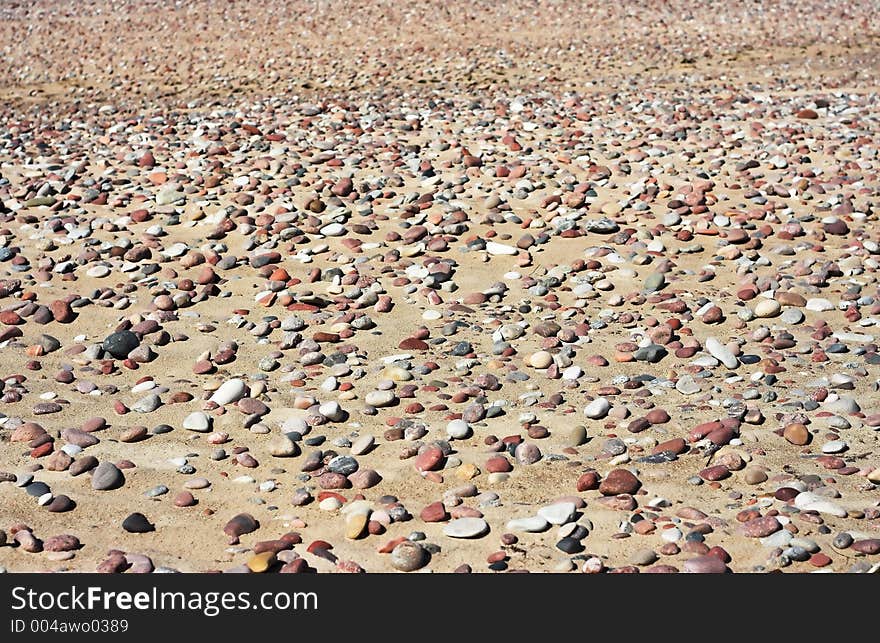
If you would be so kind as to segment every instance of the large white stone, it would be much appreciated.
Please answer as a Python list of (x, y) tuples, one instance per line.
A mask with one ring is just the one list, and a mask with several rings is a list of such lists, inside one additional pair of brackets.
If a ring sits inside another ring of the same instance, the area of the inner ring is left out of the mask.
[(454, 538), (476, 538), (485, 535), (490, 528), (484, 519), (473, 517), (466, 517), (453, 520), (444, 526), (443, 532), (446, 536)]
[(210, 431), (211, 423), (211, 418), (205, 413), (201, 411), (195, 411), (187, 416), (183, 421), (182, 425), (185, 429), (197, 432), (206, 432)]
[(576, 505), (572, 502), (560, 502), (543, 507), (538, 510), (538, 515), (546, 520), (551, 524), (560, 525), (570, 522), (575, 518), (576, 512)]
[(600, 419), (605, 417), (610, 409), (610, 402), (605, 398), (601, 397), (594, 400), (587, 405), (584, 410), (584, 414), (588, 417), (594, 419)]
[(244, 381), (238, 378), (234, 378), (223, 383), (211, 396), (210, 400), (221, 406), (237, 401), (245, 395), (246, 389), (246, 385)]
[(539, 515), (531, 517), (521, 518), (511, 520), (507, 523), (506, 528), (511, 531), (520, 532), (526, 532), (535, 533), (544, 531), (551, 525), (548, 521)]
[(714, 337), (711, 337), (706, 340), (706, 349), (710, 354), (721, 362), (729, 369), (736, 369), (739, 365), (739, 361), (727, 347)]

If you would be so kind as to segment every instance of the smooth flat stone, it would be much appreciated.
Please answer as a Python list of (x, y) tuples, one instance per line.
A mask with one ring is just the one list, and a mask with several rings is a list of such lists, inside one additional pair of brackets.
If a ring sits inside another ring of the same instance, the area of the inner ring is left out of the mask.
[(515, 255), (520, 251), (515, 247), (496, 242), (490, 241), (486, 243), (486, 251), (491, 255)]
[(576, 515), (576, 507), (574, 503), (570, 502), (560, 502), (538, 509), (537, 514), (551, 524), (556, 525), (560, 525), (573, 521)]
[(534, 533), (542, 532), (549, 528), (550, 524), (543, 516), (539, 516), (515, 519), (508, 521), (506, 528), (511, 531), (518, 531)]
[(489, 526), (487, 522), (481, 518), (471, 517), (466, 517), (453, 520), (444, 526), (443, 532), (446, 536), (454, 538), (478, 538), (486, 534), (489, 530)]
[(821, 449), (823, 453), (828, 454), (833, 454), (842, 452), (848, 449), (848, 445), (845, 441), (841, 440), (832, 440), (822, 445)]
[(845, 509), (824, 497), (811, 492), (801, 492), (794, 499), (794, 504), (798, 509), (815, 511), (843, 518), (847, 517), (848, 513)]

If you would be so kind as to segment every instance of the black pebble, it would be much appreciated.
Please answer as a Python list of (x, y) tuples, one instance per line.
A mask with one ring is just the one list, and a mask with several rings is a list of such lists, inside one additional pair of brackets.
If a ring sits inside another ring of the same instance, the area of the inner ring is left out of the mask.
[(103, 350), (115, 358), (120, 359), (125, 359), (131, 351), (139, 346), (140, 340), (136, 334), (127, 330), (123, 330), (111, 334), (106, 337), (102, 345)]
[(156, 529), (143, 514), (135, 512), (131, 514), (123, 521), (122, 526), (125, 531), (132, 533), (144, 533), (153, 531)]

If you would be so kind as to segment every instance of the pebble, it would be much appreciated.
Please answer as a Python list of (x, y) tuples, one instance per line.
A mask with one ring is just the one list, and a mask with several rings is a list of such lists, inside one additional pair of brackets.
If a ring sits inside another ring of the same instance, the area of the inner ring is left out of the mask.
[(466, 439), (471, 433), (470, 427), (466, 421), (458, 419), (460, 420), (453, 420), (448, 423), (446, 428), (447, 434), (450, 438), (457, 439)]
[(845, 518), (848, 514), (844, 508), (823, 497), (811, 492), (800, 492), (794, 499), (794, 506), (803, 511), (815, 511), (821, 514), (827, 514), (841, 518)]
[(275, 435), (269, 443), (267, 448), (270, 454), (275, 457), (294, 457), (300, 454), (300, 450), (297, 444), (285, 434)]
[(478, 538), (483, 536), (489, 531), (489, 527), (484, 519), (473, 517), (466, 517), (453, 520), (443, 527), (443, 531), (444, 535), (454, 538)]
[[(370, 537), (411, 533), (433, 570), (629, 572), (847, 570), (870, 534), (880, 474), (871, 439), (880, 417), (876, 404), (880, 250), (876, 237), (875, 92), (855, 52), (836, 47), (830, 67), (806, 50), (804, 68), (821, 67), (823, 91), (816, 93), (802, 69), (759, 57), (721, 61), (691, 51), (767, 50), (775, 33), (797, 43), (815, 40), (814, 16), (829, 13), (821, 2), (804, 0), (789, 12), (757, 11), (740, 3), (690, 3), (685, 21), (663, 3), (641, 13), (622, 2), (588, 15), (570, 1), (536, 12), (509, 2), (473, 8), (478, 41), (439, 37), (457, 23), (433, 6), (420, 7), (416, 29), (400, 11), (379, 11), (367, 2), (317, 12), (311, 32), (259, 5), (236, 13), (235, 46), (249, 54), (220, 67), (229, 47), (214, 17), (194, 21), (138, 3), (121, 12), (99, 0), (94, 8), (72, 4), (63, 21), (34, 20), (25, 2), (5, 7), (5, 25), (34, 25), (38, 39), (10, 39), (0, 195), (0, 345), (6, 348), (0, 431), (7, 442), (0, 478), (23, 501), (14, 519), (44, 531), (45, 511), (66, 511), (65, 531), (90, 535), (84, 550), (46, 551), (51, 571), (153, 572), (153, 565), (126, 530), (96, 531), (92, 484), (100, 483), (112, 461), (120, 477), (111, 523), (140, 508), (161, 528), (188, 532), (197, 548), (149, 535), (151, 553), (191, 571), (214, 571), (225, 539), (216, 521), (249, 507), (287, 548), (232, 546), (229, 572), (381, 570)], [(509, 525), (523, 540), (457, 542), (451, 554), (430, 540), (462, 519)], [(834, 15), (836, 38), (850, 42), (873, 17), (870, 4), (850, 3)], [(724, 91), (701, 91), (664, 71), (664, 57), (695, 64), (711, 86), (724, 66)], [(287, 528), (345, 543), (294, 551)], [(551, 38), (563, 23), (586, 34), (566, 50)], [(363, 56), (365, 39), (349, 26), (367, 24), (381, 56)], [(541, 511), (560, 523), (553, 540), (528, 535), (530, 527), (550, 528)], [(3, 526), (30, 549), (38, 549), (35, 533), (11, 524)], [(817, 548), (846, 528), (848, 554)], [(597, 557), (583, 541), (589, 532), (610, 536)], [(227, 107), (211, 103), (214, 89), (239, 98)], [(62, 83), (69, 91), (49, 96), (31, 89)], [(272, 61), (276, 40), (287, 44), (283, 66)], [(512, 46), (503, 25), (527, 25)], [(615, 78), (629, 65), (661, 71)], [(585, 91), (566, 91), (567, 79), (586, 77)], [(608, 46), (623, 27), (630, 47)], [(26, 548), (6, 549), (13, 570)], [(591, 518), (561, 515), (568, 502)], [(94, 561), (93, 548), (113, 551)]]
[(687, 573), (714, 574), (722, 574), (726, 572), (727, 568), (724, 561), (713, 555), (703, 555), (698, 557), (686, 560), (683, 565), (682, 572)]
[(365, 397), (365, 401), (368, 405), (379, 408), (386, 407), (392, 405), (397, 399), (394, 393), (388, 390), (370, 391)]
[(122, 528), (129, 533), (144, 533), (154, 531), (155, 527), (143, 514), (136, 512), (126, 517), (122, 523)]
[(234, 378), (223, 383), (211, 396), (209, 400), (220, 406), (236, 402), (245, 396), (247, 388), (245, 382), (239, 378)]
[(710, 337), (706, 339), (705, 344), (707, 351), (729, 369), (734, 370), (738, 368), (739, 362), (731, 351), (714, 337)]
[(603, 495), (608, 496), (623, 494), (633, 494), (640, 488), (641, 484), (637, 477), (629, 471), (625, 469), (616, 469), (608, 473), (601, 482), (599, 486), (599, 490)]
[[(536, 533), (546, 531), (549, 527), (551, 523), (539, 513), (538, 516), (509, 520), (505, 527), (511, 531)], [(563, 524), (561, 523), (552, 523), (555, 524)]]
[(243, 535), (251, 533), (259, 528), (259, 524), (253, 516), (246, 513), (242, 513), (235, 516), (227, 522), (223, 530), (225, 534), (235, 539)]
[(430, 562), (430, 556), (423, 546), (409, 540), (405, 540), (396, 545), (392, 551), (390, 557), (392, 566), (399, 571), (408, 572), (415, 571), (424, 567)]
[(600, 419), (605, 417), (608, 413), (610, 409), (610, 402), (606, 399), (600, 397), (589, 403), (584, 409), (584, 414), (591, 419)]
[[(761, 318), (769, 318), (778, 316), (781, 311), (781, 305), (778, 301), (771, 299), (764, 299), (755, 306), (754, 311), (755, 316)], [(721, 359), (721, 358), (713, 354), (716, 358)]]
[(125, 480), (123, 473), (112, 463), (104, 461), (98, 464), (92, 472), (91, 485), (94, 490), (112, 490), (120, 487), (124, 484)]
[(570, 502), (562, 502), (539, 508), (537, 512), (539, 517), (544, 519), (548, 523), (554, 525), (562, 525), (575, 519), (576, 515), (576, 508), (574, 503)]
[(125, 330), (112, 333), (105, 338), (102, 344), (102, 349), (116, 359), (125, 359), (129, 353), (140, 345), (140, 339), (132, 331)]
[(182, 423), (183, 428), (192, 431), (197, 432), (206, 433), (211, 431), (211, 418), (205, 413), (201, 411), (194, 411), (185, 417)]
[(552, 354), (546, 351), (539, 351), (530, 355), (529, 360), (529, 364), (533, 367), (539, 369), (547, 369), (553, 362), (553, 358)]
[(784, 429), (783, 436), (789, 443), (800, 446), (808, 444), (811, 438), (810, 434), (805, 425), (798, 423), (787, 424)]

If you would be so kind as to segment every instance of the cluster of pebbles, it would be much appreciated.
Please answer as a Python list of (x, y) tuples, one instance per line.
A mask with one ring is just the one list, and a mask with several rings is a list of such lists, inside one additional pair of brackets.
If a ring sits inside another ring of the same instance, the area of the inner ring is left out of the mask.
[(647, 11), (641, 2), (471, 3), (454, 11), (438, 0), (418, 3), (309, 2), (301, 12), (287, 3), (55, 2), (42, 0), (0, 7), (5, 65), (0, 92), (0, 568), (17, 571), (181, 572), (470, 572), (535, 571), (592, 573), (873, 572), (880, 566), (880, 98), (873, 3), (819, 1), (750, 3), (674, 2)]

